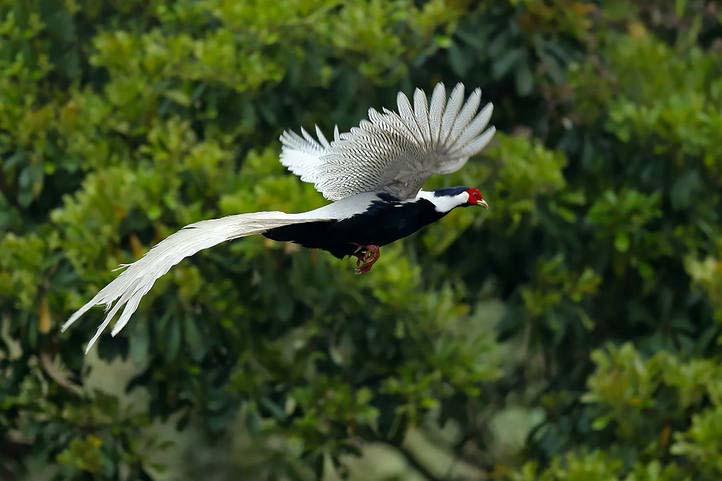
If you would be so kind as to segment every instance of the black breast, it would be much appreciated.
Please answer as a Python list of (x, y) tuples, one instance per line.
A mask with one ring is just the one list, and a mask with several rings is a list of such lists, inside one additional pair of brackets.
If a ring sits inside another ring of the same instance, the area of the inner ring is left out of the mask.
[(314, 222), (290, 225), (269, 230), (264, 235), (273, 240), (294, 242), (310, 248), (318, 248), (326, 250), (338, 257), (350, 255), (361, 245), (385, 245), (414, 233), (422, 227), (439, 219), (445, 215), (436, 211), (432, 203), (424, 199), (402, 203), (389, 196), (385, 196), (380, 200), (374, 201), (365, 212), (340, 221)]

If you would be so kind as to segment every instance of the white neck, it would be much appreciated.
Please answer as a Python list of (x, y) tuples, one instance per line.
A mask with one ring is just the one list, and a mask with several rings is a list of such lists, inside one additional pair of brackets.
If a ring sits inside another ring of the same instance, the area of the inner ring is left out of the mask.
[(424, 199), (434, 204), (435, 210), (441, 213), (446, 213), (455, 208), (468, 202), (469, 198), (469, 194), (465, 191), (453, 196), (441, 195), (443, 196), (437, 196), (432, 192), (420, 190), (416, 197), (416, 200)]

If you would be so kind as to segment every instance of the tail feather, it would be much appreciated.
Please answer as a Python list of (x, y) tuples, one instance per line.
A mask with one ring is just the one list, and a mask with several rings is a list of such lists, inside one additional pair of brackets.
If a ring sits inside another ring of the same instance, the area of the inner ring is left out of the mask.
[(124, 308), (122, 313), (111, 333), (114, 336), (121, 331), (137, 308), (141, 299), (152, 287), (155, 281), (183, 259), (203, 250), (228, 240), (262, 233), (270, 229), (292, 224), (330, 220), (324, 217), (319, 218), (303, 214), (288, 214), (281, 212), (261, 212), (255, 213), (233, 215), (221, 218), (201, 221), (187, 226), (171, 235), (153, 247), (142, 258), (131, 264), (120, 266), (125, 269), (119, 276), (102, 289), (87, 303), (75, 312), (62, 326), (61, 331), (65, 331), (94, 305), (106, 305), (107, 315), (86, 347), (85, 352), (89, 351), (119, 311)]

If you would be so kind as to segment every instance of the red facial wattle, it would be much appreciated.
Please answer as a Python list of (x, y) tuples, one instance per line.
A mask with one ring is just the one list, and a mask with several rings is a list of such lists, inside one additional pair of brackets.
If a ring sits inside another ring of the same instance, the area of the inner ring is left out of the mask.
[(468, 203), (470, 205), (480, 205), (486, 208), (488, 205), (484, 199), (482, 193), (478, 189), (474, 188), (469, 188), (467, 192), (469, 196)]

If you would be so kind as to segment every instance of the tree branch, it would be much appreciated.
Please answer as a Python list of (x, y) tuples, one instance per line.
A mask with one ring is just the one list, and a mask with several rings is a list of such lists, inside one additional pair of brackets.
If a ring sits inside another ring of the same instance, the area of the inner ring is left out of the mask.
[(397, 450), (405, 459), (407, 463), (421, 475), (430, 481), (448, 481), (437, 476), (426, 467), (418, 458), (415, 453), (414, 453), (400, 443), (396, 444), (388, 441), (383, 441)]

